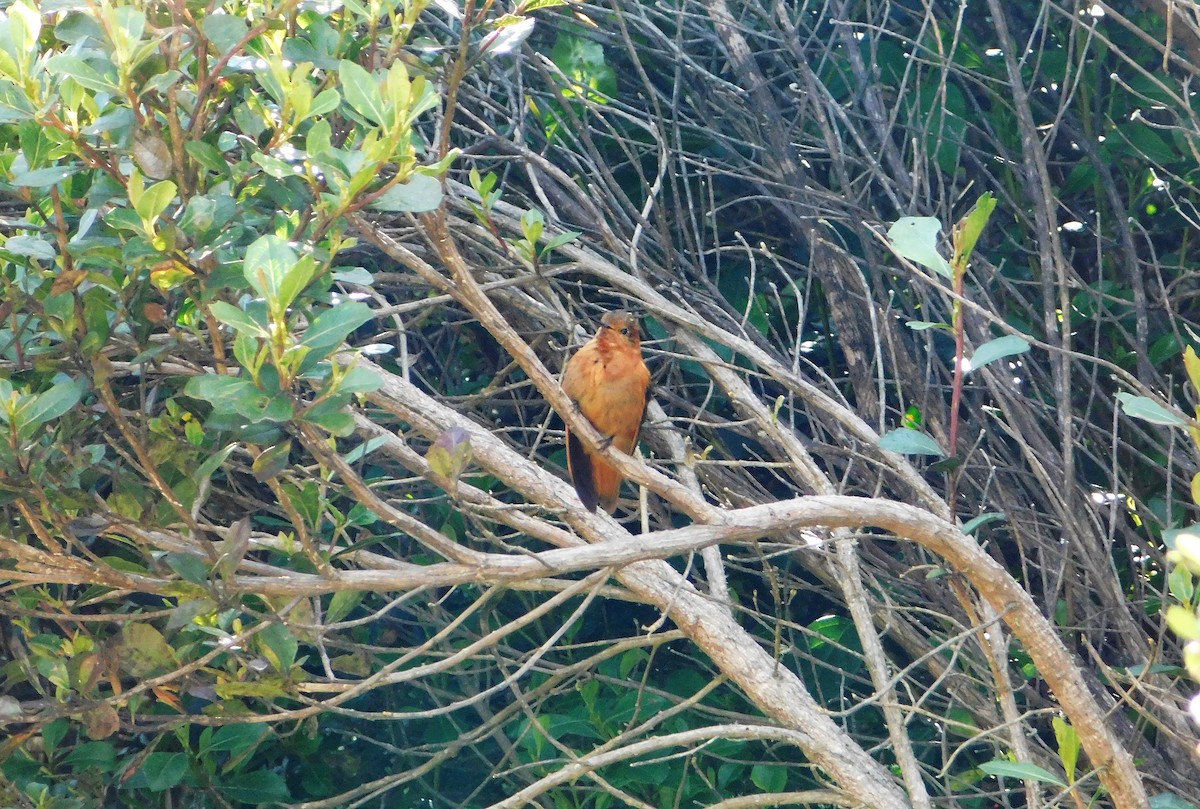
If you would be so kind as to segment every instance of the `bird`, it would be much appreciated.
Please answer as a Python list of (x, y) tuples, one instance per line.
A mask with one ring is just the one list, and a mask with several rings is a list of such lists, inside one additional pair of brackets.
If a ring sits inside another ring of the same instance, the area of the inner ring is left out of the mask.
[[(579, 411), (606, 438), (605, 447), (610, 444), (625, 453), (632, 454), (637, 444), (650, 392), (650, 373), (642, 357), (638, 324), (630, 312), (610, 311), (603, 316), (597, 333), (570, 358), (563, 372), (562, 387)], [(566, 431), (568, 468), (575, 489), (584, 507), (592, 513), (599, 504), (610, 514), (614, 511), (623, 477), (613, 466), (581, 442), (568, 427)]]

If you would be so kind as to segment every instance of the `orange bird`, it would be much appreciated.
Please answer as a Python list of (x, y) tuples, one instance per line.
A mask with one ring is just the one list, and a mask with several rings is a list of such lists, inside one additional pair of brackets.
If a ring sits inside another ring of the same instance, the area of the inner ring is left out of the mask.
[[(602, 317), (600, 330), (566, 364), (561, 385), (583, 415), (620, 451), (631, 455), (637, 443), (649, 394), (650, 375), (641, 355), (639, 330), (636, 320), (626, 311), (612, 311)], [(622, 478), (613, 466), (584, 446), (567, 427), (568, 468), (575, 488), (585, 508), (593, 512), (598, 504), (611, 514), (616, 505)]]

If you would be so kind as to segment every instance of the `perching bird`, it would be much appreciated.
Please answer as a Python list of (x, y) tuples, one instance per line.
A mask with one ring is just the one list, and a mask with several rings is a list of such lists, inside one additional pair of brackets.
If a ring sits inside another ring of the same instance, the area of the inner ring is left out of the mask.
[[(563, 389), (585, 417), (621, 451), (631, 455), (637, 443), (649, 393), (650, 374), (642, 358), (637, 322), (628, 312), (614, 311), (603, 315), (600, 330), (567, 362), (562, 381)], [(623, 478), (613, 466), (584, 446), (567, 428), (568, 466), (572, 481), (583, 505), (592, 512), (599, 503), (609, 514), (614, 510)]]

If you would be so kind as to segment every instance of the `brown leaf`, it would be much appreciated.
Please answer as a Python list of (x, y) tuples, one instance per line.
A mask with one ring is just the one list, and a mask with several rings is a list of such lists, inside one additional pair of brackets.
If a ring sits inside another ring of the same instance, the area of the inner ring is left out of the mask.
[(161, 303), (151, 302), (143, 305), (143, 315), (147, 322), (157, 325), (163, 323), (166, 319), (166, 309)]
[(56, 295), (72, 291), (78, 287), (87, 277), (87, 272), (84, 270), (65, 270), (61, 272), (55, 280), (51, 288), (50, 295)]
[(170, 176), (172, 172), (172, 165), (170, 151), (168, 146), (161, 136), (150, 130), (141, 130), (135, 133), (131, 149), (133, 158), (144, 174), (149, 177), (160, 181)]
[(115, 733), (120, 727), (120, 719), (117, 711), (111, 704), (103, 703), (84, 711), (83, 720), (88, 737), (93, 740), (99, 740), (107, 738)]

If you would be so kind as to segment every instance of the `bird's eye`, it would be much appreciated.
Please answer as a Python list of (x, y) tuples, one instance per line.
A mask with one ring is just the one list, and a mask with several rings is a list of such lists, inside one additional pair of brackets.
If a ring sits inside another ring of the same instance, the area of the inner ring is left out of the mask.
[(622, 335), (627, 335), (629, 334), (629, 330), (626, 326), (620, 330)]

